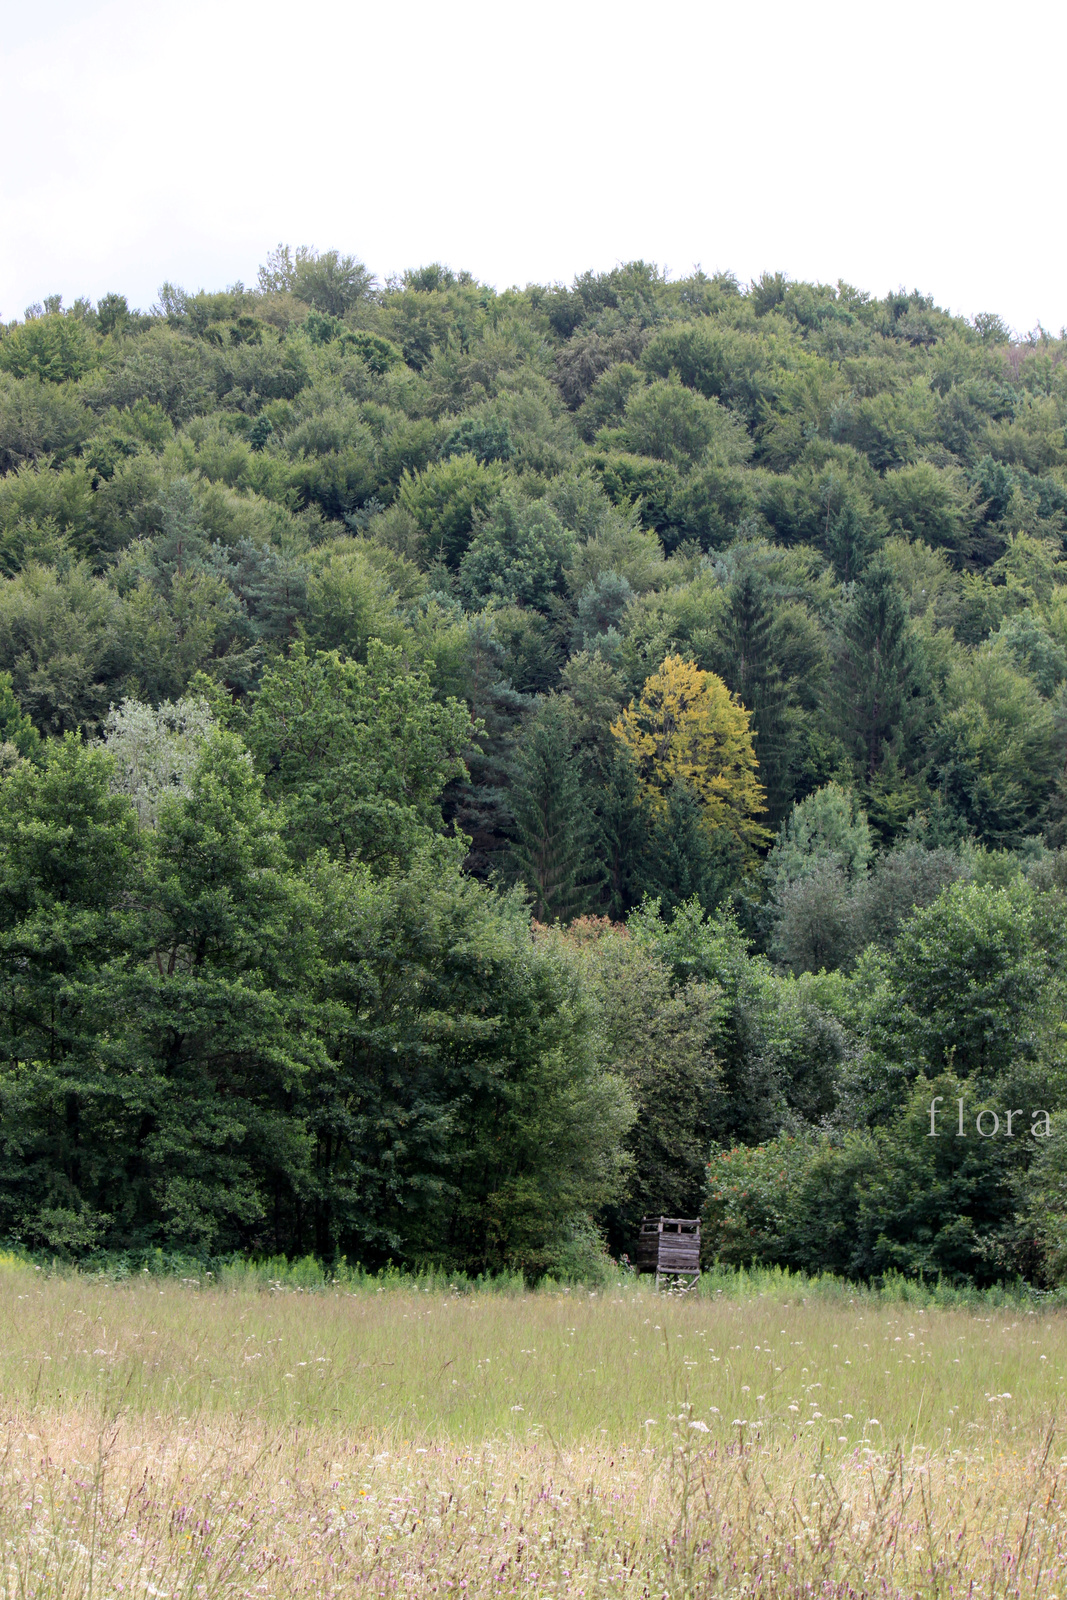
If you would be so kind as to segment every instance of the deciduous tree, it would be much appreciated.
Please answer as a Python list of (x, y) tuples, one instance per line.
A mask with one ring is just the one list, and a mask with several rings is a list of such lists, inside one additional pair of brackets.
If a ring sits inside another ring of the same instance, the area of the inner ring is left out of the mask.
[(753, 845), (766, 839), (766, 831), (755, 819), (765, 810), (764, 793), (758, 781), (748, 711), (729, 692), (720, 678), (670, 654), (612, 728), (617, 738), (633, 753), (645, 802), (655, 814), (665, 810), (670, 789), (678, 783), (688, 790), (700, 805), (708, 833), (724, 828), (742, 844)]

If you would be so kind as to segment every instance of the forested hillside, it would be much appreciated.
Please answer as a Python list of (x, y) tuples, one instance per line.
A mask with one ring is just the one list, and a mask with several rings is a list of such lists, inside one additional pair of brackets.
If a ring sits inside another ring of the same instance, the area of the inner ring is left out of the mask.
[(926, 297), (763, 279), (668, 278), (641, 261), (561, 286), (496, 291), (434, 264), (382, 285), (354, 257), (278, 247), (251, 288), (191, 294), (166, 284), (150, 313), (114, 294), (65, 309), (56, 296), (0, 329), (0, 1231), (36, 1249), (314, 1250), (326, 1257), (577, 1273), (595, 1270), (601, 1239), (623, 1252), (643, 1211), (704, 1212), (709, 1251), (728, 1261), (1047, 1282), (1067, 1271), (1063, 933), (1067, 880), (1067, 343), (1042, 334), (1014, 342), (997, 317), (952, 318)]

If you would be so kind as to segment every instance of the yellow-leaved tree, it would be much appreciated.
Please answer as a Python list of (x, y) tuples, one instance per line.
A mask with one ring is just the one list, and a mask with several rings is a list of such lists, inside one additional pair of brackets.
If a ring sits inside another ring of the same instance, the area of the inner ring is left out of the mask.
[(654, 812), (666, 811), (669, 791), (676, 784), (684, 785), (700, 804), (708, 833), (726, 829), (745, 845), (765, 844), (771, 836), (755, 819), (765, 810), (765, 795), (756, 775), (758, 767), (749, 726), (750, 714), (715, 674), (702, 670), (675, 654), (667, 656), (658, 671), (646, 680), (641, 693), (613, 724), (612, 732), (633, 754), (642, 797)]

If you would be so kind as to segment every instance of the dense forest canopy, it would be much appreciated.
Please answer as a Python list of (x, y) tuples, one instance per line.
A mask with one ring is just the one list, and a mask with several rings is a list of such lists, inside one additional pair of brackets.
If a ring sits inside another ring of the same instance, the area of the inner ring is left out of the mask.
[[(953, 318), (923, 295), (720, 275), (671, 279), (647, 263), (501, 293), (434, 263), (381, 285), (356, 257), (278, 246), (251, 287), (192, 294), (165, 283), (152, 310), (51, 298), (0, 330), (0, 1111), (0, 1229), (36, 1248), (287, 1249), (555, 1273), (593, 1270), (602, 1239), (624, 1251), (643, 1210), (704, 1211), (709, 1248), (723, 1258), (839, 1271), (1055, 1278), (1067, 1265), (1057, 1107), (1067, 1105), (1062, 1018), (1067, 819), (1067, 342), (1042, 333), (1014, 342), (998, 317)], [(933, 1096), (966, 1103), (970, 1137), (928, 1136)], [(978, 1111), (1021, 1111), (1012, 1138), (974, 1131)]]

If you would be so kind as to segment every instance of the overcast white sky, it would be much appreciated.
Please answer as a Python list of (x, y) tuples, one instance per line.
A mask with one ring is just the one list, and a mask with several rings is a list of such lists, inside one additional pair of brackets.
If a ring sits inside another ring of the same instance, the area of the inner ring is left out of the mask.
[(473, 0), (388, 6), (337, 0), (179, 0), (0, 0), (0, 315), (9, 320), (49, 292), (95, 299), (113, 288), (146, 307), (165, 278), (191, 289), (254, 281), (257, 265), (279, 240), (355, 252), (380, 276), (438, 258), (495, 285), (564, 279), (641, 255), (677, 273), (731, 269), (743, 280), (777, 268), (795, 277), (850, 281), (875, 293), (916, 285), (956, 312), (998, 311), (1018, 330), (1067, 324), (1064, 72), (1067, 14), (1065, 5), (842, 0), (679, 1), (659, 6), (548, 0), (537, 6)]

